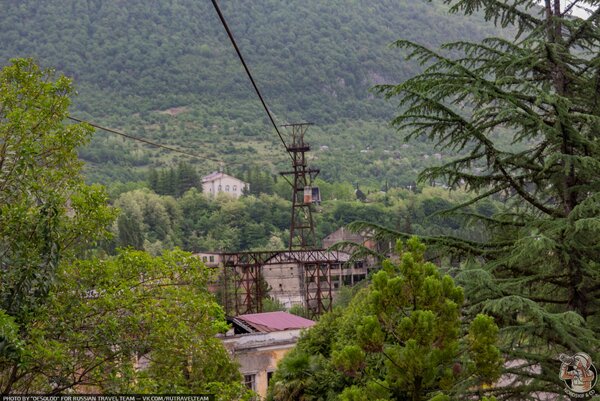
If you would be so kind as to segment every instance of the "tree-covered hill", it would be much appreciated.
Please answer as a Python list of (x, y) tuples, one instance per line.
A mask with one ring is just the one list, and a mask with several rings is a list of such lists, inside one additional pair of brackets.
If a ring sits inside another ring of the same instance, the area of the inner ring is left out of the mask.
[[(42, 66), (52, 67), (74, 78), (79, 93), (73, 109), (79, 114), (144, 137), (187, 148), (208, 157), (234, 162), (247, 161), (251, 155), (258, 164), (276, 154), (283, 154), (265, 117), (210, 1), (180, 0), (147, 1), (137, 0), (57, 0), (42, 2), (31, 0), (5, 0), (0, 19), (0, 64), (5, 65), (11, 57), (34, 57)], [(402, 145), (399, 136), (384, 125), (392, 114), (393, 106), (369, 93), (368, 89), (376, 83), (397, 82), (417, 72), (415, 64), (404, 61), (399, 52), (389, 47), (390, 42), (402, 37), (432, 46), (451, 39), (478, 39), (490, 34), (493, 28), (474, 17), (450, 17), (441, 1), (302, 0), (221, 1), (222, 9), (255, 76), (279, 122), (304, 120), (318, 124), (314, 144), (334, 148), (322, 158), (330, 178), (350, 181), (394, 179), (391, 174), (378, 175), (372, 168), (348, 173), (343, 160), (358, 160), (369, 165), (378, 159), (382, 165), (374, 170), (393, 171), (392, 156), (360, 154), (360, 150), (398, 152), (389, 144)], [(88, 171), (93, 180), (134, 179), (138, 170), (171, 163), (174, 154), (141, 151), (138, 145), (97, 135), (91, 146), (81, 154), (98, 168)], [(394, 157), (409, 163), (435, 152), (412, 149)], [(354, 132), (349, 139), (339, 129)], [(338, 165), (339, 174), (330, 171)], [(344, 141), (335, 140), (342, 134)]]

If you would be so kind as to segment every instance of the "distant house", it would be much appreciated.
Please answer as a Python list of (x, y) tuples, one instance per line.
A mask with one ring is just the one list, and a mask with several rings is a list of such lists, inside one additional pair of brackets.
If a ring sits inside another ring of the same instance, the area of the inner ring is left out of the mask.
[(208, 267), (214, 268), (219, 266), (221, 264), (222, 260), (222, 254), (218, 252), (200, 252), (193, 255), (200, 259), (204, 262), (204, 264)]
[(214, 196), (219, 193), (226, 193), (236, 197), (240, 197), (245, 189), (249, 190), (249, 184), (222, 172), (214, 172), (202, 178), (202, 188), (204, 193)]
[(246, 386), (255, 391), (262, 399), (266, 396), (268, 384), (279, 362), (296, 344), (302, 330), (313, 326), (316, 322), (284, 312), (269, 312), (265, 313), (241, 315), (228, 319), (234, 328), (226, 336), (220, 338), (233, 359), (237, 361)]

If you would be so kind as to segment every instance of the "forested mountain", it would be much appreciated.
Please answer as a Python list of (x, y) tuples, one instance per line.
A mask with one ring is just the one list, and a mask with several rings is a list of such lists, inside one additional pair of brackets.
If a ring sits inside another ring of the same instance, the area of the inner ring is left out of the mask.
[[(56, 0), (45, 2), (30, 0), (5, 0), (0, 18), (0, 64), (5, 65), (11, 57), (34, 57), (42, 66), (55, 68), (73, 78), (79, 95), (74, 101), (73, 113), (123, 130), (129, 133), (179, 147), (216, 160), (223, 160), (233, 170), (245, 170), (253, 163), (283, 168), (284, 154), (249, 83), (210, 1), (174, 0), (153, 1), (131, 0)], [(415, 171), (444, 156), (418, 143), (402, 146), (401, 136), (387, 126), (395, 107), (367, 91), (376, 83), (394, 83), (413, 75), (418, 70), (415, 64), (404, 61), (399, 51), (388, 46), (394, 40), (405, 38), (431, 46), (450, 40), (476, 40), (493, 33), (493, 27), (477, 18), (449, 16), (445, 4), (416, 1), (316, 0), (294, 1), (257, 0), (253, 1), (222, 1), (223, 12), (278, 122), (309, 120), (317, 125), (308, 135), (315, 151), (313, 163), (322, 167), (324, 179), (354, 182), (382, 182), (387, 179), (391, 185), (402, 185), (414, 179)], [(94, 166), (87, 172), (90, 181), (129, 180), (144, 177), (147, 166), (166, 166), (184, 158), (206, 172), (216, 167), (212, 161), (193, 160), (99, 133), (80, 155)]]

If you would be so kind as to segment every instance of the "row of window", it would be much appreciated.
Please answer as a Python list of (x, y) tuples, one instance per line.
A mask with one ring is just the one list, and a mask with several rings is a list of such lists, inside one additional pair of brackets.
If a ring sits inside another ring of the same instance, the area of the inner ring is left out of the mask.
[[(225, 187), (225, 192), (230, 192), (230, 187), (231, 186), (227, 185)], [(237, 185), (233, 185), (232, 189), (234, 193), (235, 192), (237, 191)], [(222, 191), (222, 187), (220, 184), (218, 187), (218, 191)]]
[[(229, 185), (225, 185), (225, 192), (230, 192), (230, 187), (233, 192), (237, 192), (238, 188), (237, 185), (233, 185), (231, 188)], [(218, 192), (222, 192), (222, 185), (219, 185), (217, 191)], [(209, 191), (212, 192), (212, 188), (209, 188)]]

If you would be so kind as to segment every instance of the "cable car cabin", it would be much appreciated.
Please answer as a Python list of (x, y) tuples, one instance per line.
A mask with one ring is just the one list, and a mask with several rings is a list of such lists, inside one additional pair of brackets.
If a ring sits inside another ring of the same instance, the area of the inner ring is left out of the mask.
[(320, 193), (320, 191), (318, 187), (305, 186), (304, 189), (304, 204), (312, 204), (310, 203), (320, 204), (321, 200)]

